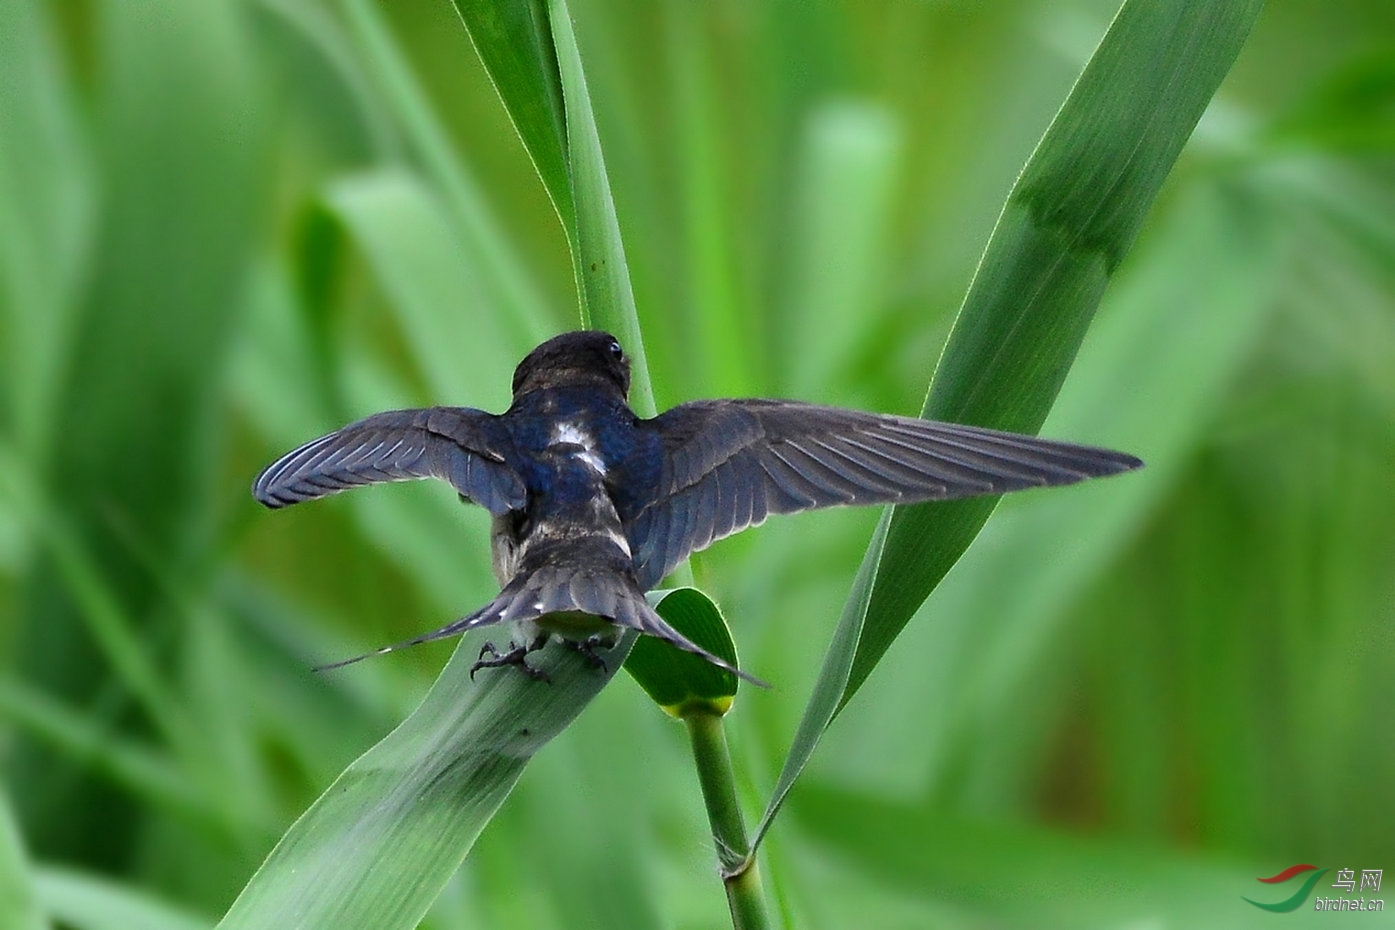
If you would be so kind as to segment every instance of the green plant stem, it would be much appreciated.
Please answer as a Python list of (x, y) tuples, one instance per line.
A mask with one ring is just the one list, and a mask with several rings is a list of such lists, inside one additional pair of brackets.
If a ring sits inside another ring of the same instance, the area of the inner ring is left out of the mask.
[(755, 860), (751, 853), (745, 825), (737, 799), (731, 762), (720, 715), (704, 710), (696, 710), (682, 717), (687, 726), (702, 792), (719, 858), (720, 869), (735, 930), (766, 930), (771, 927)]

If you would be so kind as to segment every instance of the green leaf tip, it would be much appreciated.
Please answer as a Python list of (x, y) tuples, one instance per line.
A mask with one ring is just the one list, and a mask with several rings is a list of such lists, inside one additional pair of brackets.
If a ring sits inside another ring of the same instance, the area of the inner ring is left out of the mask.
[[(643, 636), (637, 641), (624, 666), (644, 691), (667, 713), (681, 719), (694, 714), (724, 715), (731, 708), (738, 684), (737, 676), (693, 654), (685, 652), (655, 637)], [(689, 587), (650, 593), (650, 600), (664, 620), (699, 645), (733, 665), (737, 664), (735, 644), (717, 605), (701, 591)]]

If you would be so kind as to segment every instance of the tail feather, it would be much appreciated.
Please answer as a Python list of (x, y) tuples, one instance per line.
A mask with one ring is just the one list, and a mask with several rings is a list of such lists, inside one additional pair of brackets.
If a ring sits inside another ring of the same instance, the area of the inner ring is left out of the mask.
[(638, 599), (639, 610), (635, 611), (633, 622), (621, 624), (638, 630), (642, 633), (660, 638), (677, 648), (698, 656), (758, 687), (769, 688), (768, 684), (760, 679), (743, 671), (693, 642), (671, 626), (655, 611), (641, 595)]
[(765, 683), (698, 645), (668, 624), (649, 604), (633, 578), (622, 572), (599, 570), (562, 564), (541, 566), (530, 572), (521, 572), (490, 602), (478, 610), (439, 629), (341, 661), (317, 667), (316, 672), (343, 667), (374, 656), (449, 637), (494, 624), (535, 621), (548, 614), (576, 612), (600, 617), (616, 625), (664, 640), (677, 648), (695, 655), (757, 686), (768, 687)]

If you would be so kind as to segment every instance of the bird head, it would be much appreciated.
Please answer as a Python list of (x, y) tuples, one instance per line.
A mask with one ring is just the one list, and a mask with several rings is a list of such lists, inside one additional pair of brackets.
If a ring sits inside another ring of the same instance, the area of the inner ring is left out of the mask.
[(575, 331), (559, 335), (543, 343), (529, 353), (515, 369), (512, 385), (514, 398), (544, 388), (591, 384), (618, 391), (622, 399), (627, 396), (630, 383), (630, 366), (628, 358), (614, 336), (604, 331)]

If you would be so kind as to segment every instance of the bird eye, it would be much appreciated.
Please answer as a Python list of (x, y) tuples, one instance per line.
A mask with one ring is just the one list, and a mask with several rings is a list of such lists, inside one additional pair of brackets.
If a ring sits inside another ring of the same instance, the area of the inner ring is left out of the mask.
[(612, 341), (608, 348), (610, 353), (615, 360), (622, 360), (624, 357), (624, 353), (618, 341)]

